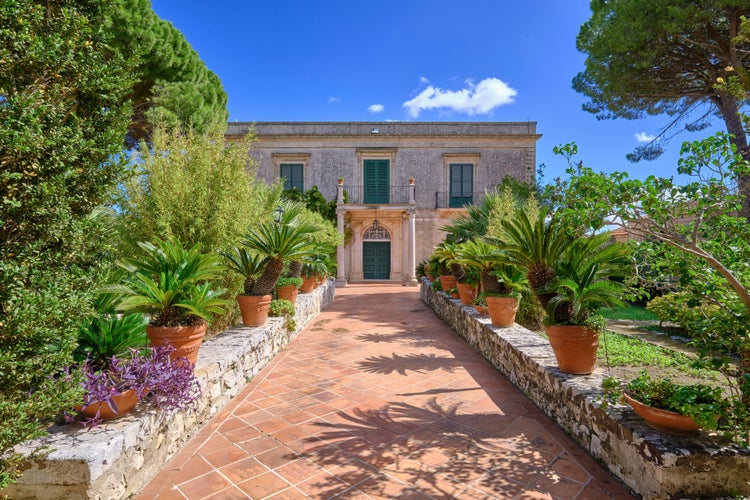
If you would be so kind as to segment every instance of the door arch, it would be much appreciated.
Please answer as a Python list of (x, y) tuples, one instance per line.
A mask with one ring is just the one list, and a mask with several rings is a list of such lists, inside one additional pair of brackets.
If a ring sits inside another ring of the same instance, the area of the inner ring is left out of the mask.
[(363, 233), (362, 254), (363, 259), (362, 263), (363, 277), (366, 280), (390, 280), (391, 246), (391, 236), (387, 228), (381, 226), (376, 218), (370, 227)]

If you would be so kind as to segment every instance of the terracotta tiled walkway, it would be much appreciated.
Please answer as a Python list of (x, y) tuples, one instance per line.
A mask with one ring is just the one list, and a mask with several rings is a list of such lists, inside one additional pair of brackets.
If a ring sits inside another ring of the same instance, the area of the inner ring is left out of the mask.
[(447, 328), (419, 299), (418, 289), (398, 286), (353, 285), (336, 291), (336, 300), (281, 353), (169, 463), (136, 498), (333, 498), (548, 498), (571, 499), (631, 498), (623, 487), (456, 334)]

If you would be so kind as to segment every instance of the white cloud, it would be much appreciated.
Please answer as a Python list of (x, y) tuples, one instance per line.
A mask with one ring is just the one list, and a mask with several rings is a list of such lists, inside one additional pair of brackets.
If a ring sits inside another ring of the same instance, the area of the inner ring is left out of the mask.
[(380, 104), (373, 104), (368, 107), (368, 111), (371, 113), (375, 114), (380, 113), (384, 111), (384, 105)]
[(333, 103), (340, 102), (340, 98), (331, 96), (333, 97), (329, 97), (328, 102), (329, 103)]
[[(495, 78), (486, 78), (475, 85), (469, 80), (465, 81), (467, 88), (456, 91), (444, 90), (430, 85), (413, 99), (404, 103), (403, 107), (407, 109), (409, 115), (416, 118), (421, 111), (429, 109), (444, 109), (470, 115), (485, 114), (502, 105), (513, 103), (518, 92), (499, 79)], [(426, 83), (426, 78), (422, 77), (421, 81)]]
[(420, 77), (420, 84), (430, 85), (428, 84), (430, 84), (429, 80), (425, 77)]
[(657, 137), (644, 132), (639, 132), (634, 135), (635, 138), (638, 142), (645, 143), (653, 141)]

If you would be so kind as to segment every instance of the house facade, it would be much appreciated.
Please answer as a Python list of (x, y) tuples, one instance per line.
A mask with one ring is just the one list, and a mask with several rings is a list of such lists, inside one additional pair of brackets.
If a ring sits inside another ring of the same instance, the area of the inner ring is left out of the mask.
[(347, 236), (337, 252), (337, 286), (344, 286), (349, 282), (385, 281), (415, 283), (415, 264), (426, 259), (446, 234), (439, 229), (465, 211), (464, 205), (480, 203), (485, 192), (492, 189), (509, 175), (530, 184), (535, 182), (537, 133), (536, 122), (260, 122), (256, 123), (230, 123), (226, 133), (227, 139), (238, 138), (252, 130), (257, 138), (249, 153), (257, 164), (259, 177), (269, 182), (284, 178), (285, 187), (296, 187), (304, 191), (316, 186), (328, 200), (337, 199), (337, 224), (339, 232)]

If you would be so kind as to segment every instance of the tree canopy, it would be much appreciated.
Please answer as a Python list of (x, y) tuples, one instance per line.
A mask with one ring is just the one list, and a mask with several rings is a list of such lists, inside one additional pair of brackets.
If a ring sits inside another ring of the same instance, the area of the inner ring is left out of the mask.
[(180, 31), (167, 21), (160, 19), (152, 9), (150, 0), (118, 0), (108, 6), (115, 47), (123, 54), (134, 54), (139, 58), (135, 71), (137, 79), (129, 96), (133, 104), (133, 115), (127, 138), (127, 146), (135, 146), (142, 139), (150, 139), (155, 123), (165, 126), (190, 128), (199, 133), (206, 132), (214, 122), (225, 123), (228, 117), (227, 107), (227, 96), (219, 78), (205, 64)]
[[(750, 159), (747, 138), (739, 112), (750, 96), (750, 38), (743, 36), (743, 17), (750, 17), (750, 4), (744, 0), (591, 0), (592, 17), (581, 26), (577, 39), (577, 49), (587, 54), (585, 69), (573, 79), (573, 88), (591, 99), (583, 107), (601, 119), (616, 118), (637, 119), (647, 115), (667, 114), (676, 118), (661, 135), (673, 126), (683, 122), (688, 129), (698, 129), (707, 125), (710, 114), (718, 112), (739, 151), (745, 159)], [(661, 152), (659, 142), (653, 142), (628, 156), (633, 161), (656, 158)], [(729, 80), (738, 84), (731, 88), (723, 84)], [(693, 110), (700, 113), (688, 116)]]

